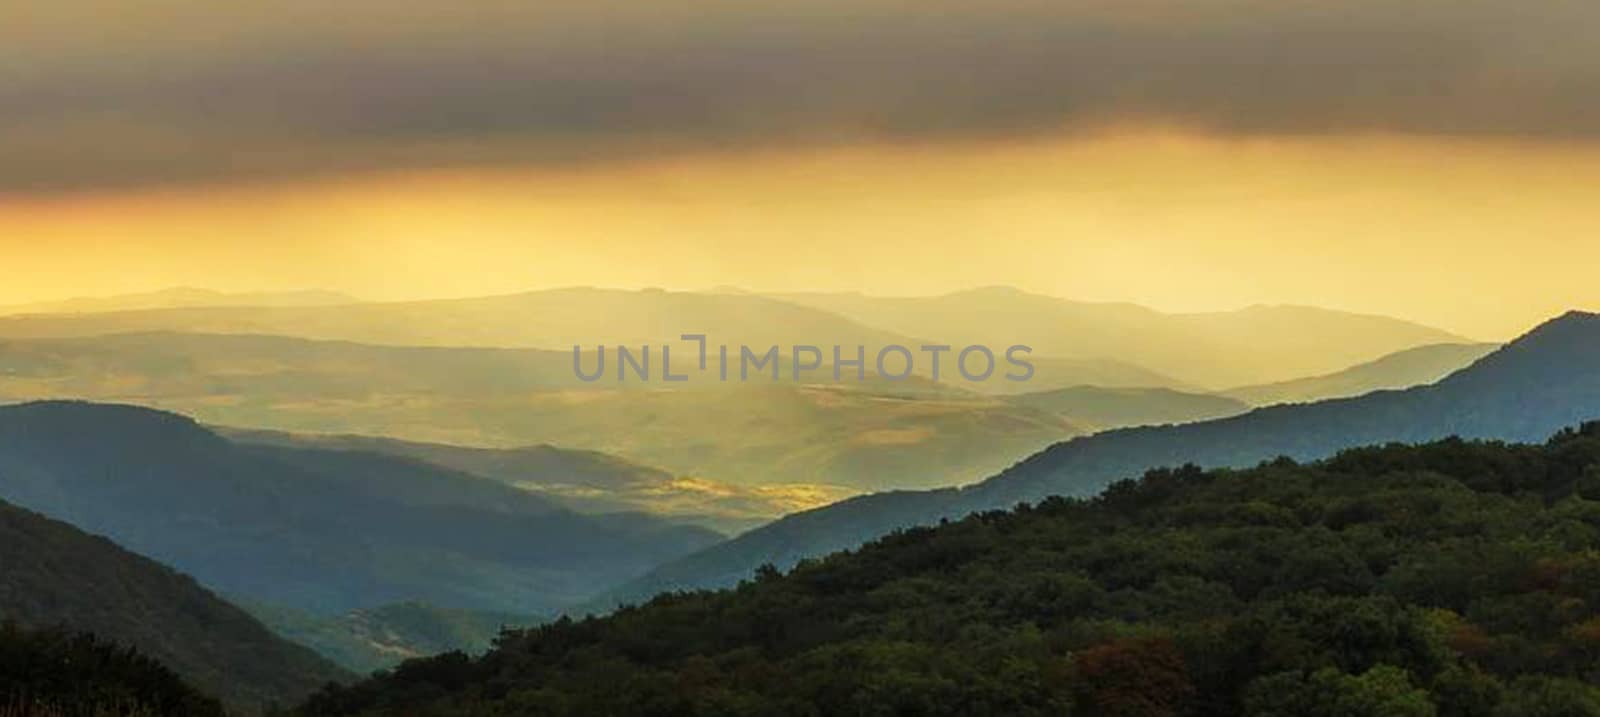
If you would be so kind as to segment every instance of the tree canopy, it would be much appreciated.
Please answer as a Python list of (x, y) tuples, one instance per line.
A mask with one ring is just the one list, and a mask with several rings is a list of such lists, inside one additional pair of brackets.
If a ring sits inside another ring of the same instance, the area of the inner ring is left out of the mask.
[(1162, 469), (1116, 484), (1091, 500), (1056, 498), (892, 534), (856, 550), (802, 563), (786, 575), (768, 567), (732, 590), (669, 594), (611, 614), (504, 633), (493, 651), (476, 660), (457, 653), (413, 661), (359, 684), (322, 691), (300, 709), (306, 715), (368, 714), (751, 715), (1362, 715), (1600, 715), (1600, 576), (1600, 422), (1530, 445), (1459, 440), (1355, 449), (1311, 465), (1280, 458), (1245, 470)]

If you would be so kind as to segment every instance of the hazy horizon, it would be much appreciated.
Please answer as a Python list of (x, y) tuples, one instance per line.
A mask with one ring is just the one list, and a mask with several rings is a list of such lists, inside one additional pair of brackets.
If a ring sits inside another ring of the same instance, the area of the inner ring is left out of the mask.
[(700, 290), (729, 284), (764, 291), (860, 291), (885, 295), (931, 295), (996, 284), (1079, 301), (1136, 303), (1167, 312), (1220, 311), (1258, 304), (1291, 304), (1400, 317), (1482, 340), (1503, 340), (1567, 309), (1600, 307), (1600, 290), (1587, 271), (1600, 260), (1600, 213), (1583, 210), (1583, 187), (1600, 183), (1600, 151), (1464, 144), (1456, 149), (1422, 140), (1221, 140), (1165, 135), (982, 149), (971, 146), (731, 158), (699, 157), (666, 164), (363, 177), (286, 183), (21, 197), (0, 201), (0, 243), (12, 278), (0, 291), (0, 305), (195, 285), (231, 292), (315, 287), (375, 300), (425, 299), (510, 293), (541, 287), (584, 285)]
[[(1582, 306), (1573, 306), (1542, 317), (1503, 336), (1483, 337), (1398, 314), (1302, 303), (1264, 302), (1193, 309), (1170, 308), (1126, 299), (1089, 299), (1054, 294), (1009, 284), (981, 284), (925, 293), (899, 293), (875, 291), (869, 288), (809, 289), (779, 289), (733, 285), (699, 286), (559, 284), (481, 293), (399, 296), (376, 298), (322, 286), (283, 285), (279, 286), (254, 285), (231, 290), (191, 284), (158, 286), (114, 293), (79, 293), (38, 297), (0, 303), (0, 313), (42, 307), (49, 312), (54, 305), (160, 296), (189, 292), (212, 295), (219, 299), (304, 296), (301, 305), (314, 305), (317, 300), (345, 300), (362, 303), (399, 303), (458, 300), (573, 290), (631, 293), (657, 291), (698, 294), (730, 293), (784, 299), (792, 294), (855, 295), (876, 299), (912, 299), (945, 297), (993, 290), (1014, 291), (1075, 304), (1134, 306), (1169, 315), (1224, 314), (1263, 308), (1304, 308), (1389, 318), (1447, 331), (1465, 341), (1499, 343), (1513, 338), (1543, 322), (1571, 310), (1596, 311)], [(179, 308), (184, 304), (176, 305), (138, 308)], [(104, 311), (104, 307), (71, 310)], [(231, 302), (235, 306), (247, 306), (251, 304)]]
[(693, 5), (611, 3), (287, 3), (268, 11), (179, 0), (139, 4), (68, 0), (22, 11), (0, 39), (22, 61), (0, 75), (0, 250), (8, 272), (0, 304), (198, 284), (231, 291), (313, 286), (378, 300), (474, 296), (569, 284), (694, 290), (734, 283), (767, 291), (825, 290), (924, 296), (995, 283), (1082, 301), (1130, 302), (1178, 313), (1285, 303), (1399, 317), (1480, 339), (1504, 340), (1566, 309), (1599, 307), (1600, 221), (1587, 188), (1600, 185), (1599, 50), (1584, 31), (1600, 20), (1593, 3), (1424, 0), (1401, 12), (1379, 0), (1140, 2), (1006, 0), (982, 5), (865, 0), (792, 4), (714, 0)]

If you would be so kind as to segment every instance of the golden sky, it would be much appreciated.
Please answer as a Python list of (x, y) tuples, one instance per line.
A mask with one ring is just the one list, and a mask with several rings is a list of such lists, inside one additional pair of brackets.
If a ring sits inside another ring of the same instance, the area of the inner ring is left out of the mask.
[(1226, 309), (1257, 303), (1298, 303), (1396, 315), (1483, 338), (1505, 338), (1569, 307), (1600, 308), (1600, 212), (1590, 202), (1600, 179), (1600, 148), (1546, 143), (1418, 140), (1414, 138), (1223, 139), (1149, 131), (1041, 141), (759, 152), (560, 169), (394, 173), (337, 180), (21, 198), (0, 204), (0, 249), (8, 266), (0, 303), (187, 285), (232, 290), (326, 287), (373, 299), (461, 296), (567, 285), (704, 289), (726, 284), (761, 290), (861, 290), (883, 294), (923, 294), (1001, 283), (1074, 299), (1132, 301), (1170, 310)]
[(615, 0), (216, 3), (197, 0), (0, 0), (0, 304), (191, 285), (234, 291), (322, 287), (373, 299), (456, 296), (568, 285), (933, 293), (1000, 283), (1074, 299), (1134, 301), (1169, 310), (1227, 309), (1257, 303), (1299, 303), (1396, 315), (1483, 338), (1506, 338), (1565, 308), (1600, 308), (1600, 215), (1592, 197), (1600, 179), (1600, 3), (1584, 0), (1080, 0), (710, 0), (663, 4)]

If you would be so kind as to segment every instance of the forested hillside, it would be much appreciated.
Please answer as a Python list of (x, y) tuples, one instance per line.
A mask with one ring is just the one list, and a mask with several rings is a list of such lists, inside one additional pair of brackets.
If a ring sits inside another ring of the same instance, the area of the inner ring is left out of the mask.
[(1344, 448), (1389, 441), (1424, 442), (1452, 435), (1520, 441), (1538, 440), (1565, 426), (1600, 417), (1600, 314), (1570, 312), (1548, 322), (1440, 382), (1403, 391), (1382, 391), (1354, 398), (1263, 408), (1238, 416), (1183, 425), (1120, 429), (1060, 442), (979, 483), (958, 489), (890, 492), (864, 496), (786, 518), (666, 566), (596, 603), (599, 608), (615, 598), (633, 602), (669, 589), (726, 586), (748, 575), (767, 561), (784, 567), (798, 560), (856, 546), (892, 530), (1059, 495), (1084, 496), (1096, 493), (1112, 481), (1158, 466), (1194, 463), (1211, 467), (1242, 467), (1283, 454), (1301, 460), (1322, 459)]
[(222, 717), (225, 713), (221, 703), (194, 690), (165, 666), (131, 648), (102, 640), (89, 633), (74, 633), (58, 628), (29, 630), (9, 622), (0, 623), (0, 714), (9, 717), (61, 717), (65, 715), (117, 715), (121, 717)]
[(1416, 447), (1394, 445), (1351, 450), (1314, 465), (1279, 459), (1248, 470), (1161, 469), (1090, 499), (1059, 498), (887, 536), (855, 552), (802, 563), (786, 576), (768, 568), (733, 590), (668, 595), (604, 618), (557, 623), (508, 635), (482, 660), (449, 655), (411, 663), (352, 688), (325, 691), (303, 707), (303, 715), (530, 714), (569, 715), (1292, 715), (1296, 717), (1474, 715), (1506, 717), (1596, 714), (1600, 706), (1600, 515), (1600, 422), (1537, 445), (1446, 440)]
[[(0, 631), (0, 707), (14, 690), (61, 695), (80, 692), (110, 704), (124, 699), (153, 709), (158, 714), (175, 714), (172, 700), (189, 704), (191, 696), (145, 660), (125, 655), (127, 647), (174, 670), (187, 681), (233, 705), (258, 708), (271, 703), (289, 704), (330, 680), (348, 679), (350, 675), (302, 646), (283, 641), (242, 610), (223, 601), (185, 575), (72, 526), (0, 501), (0, 619), (40, 632)], [(48, 657), (80, 663), (53, 667), (38, 660)], [(99, 642), (82, 637), (81, 633), (92, 633)], [(60, 625), (67, 631), (47, 632)]]

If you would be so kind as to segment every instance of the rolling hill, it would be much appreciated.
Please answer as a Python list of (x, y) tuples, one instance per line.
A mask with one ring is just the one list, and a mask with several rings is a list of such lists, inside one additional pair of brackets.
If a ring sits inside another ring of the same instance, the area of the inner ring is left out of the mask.
[(290, 704), (330, 681), (353, 677), (306, 648), (281, 639), (241, 609), (223, 601), (184, 574), (59, 521), (0, 500), (0, 618), (39, 630), (59, 626), (135, 649), (169, 667), (191, 683), (237, 707), (258, 709), (271, 703)]
[(1068, 417), (1092, 431), (1124, 427), (1183, 423), (1225, 417), (1247, 412), (1252, 406), (1241, 401), (1217, 395), (1184, 392), (1161, 388), (1109, 388), (1094, 386), (1079, 386), (1051, 391), (1022, 394), (1009, 398), (1012, 403)]
[(1408, 349), (1334, 373), (1271, 384), (1243, 387), (1222, 391), (1221, 395), (1259, 406), (1283, 403), (1302, 403), (1326, 399), (1357, 396), (1379, 390), (1401, 389), (1433, 383), (1481, 358), (1497, 348), (1496, 344), (1472, 343), (1468, 344), (1438, 344)]
[[(1126, 361), (1205, 389), (1281, 381), (1334, 372), (1393, 352), (1422, 345), (1462, 341), (1448, 332), (1396, 319), (1296, 306), (1255, 306), (1235, 311), (1171, 315), (1132, 304), (1075, 302), (1004, 287), (989, 287), (933, 297), (874, 297), (856, 293), (778, 294), (776, 298), (834, 313), (871, 326), (909, 336), (934, 337), (947, 344), (1030, 345), (1036, 356), (1063, 358), (1104, 358)], [(1039, 385), (1042, 390), (1065, 385)], [(1152, 384), (1177, 389), (1185, 386)]]
[(1313, 465), (1278, 459), (1247, 470), (1159, 469), (1117, 484), (1093, 500), (1060, 498), (885, 536), (857, 550), (808, 561), (786, 574), (767, 568), (734, 589), (667, 595), (603, 618), (560, 621), (510, 635), (481, 659), (451, 654), (413, 663), (353, 686), (321, 692), (298, 711), (307, 717), (342, 715), (795, 715), (1046, 716), (1374, 717), (1591, 715), (1600, 709), (1600, 652), (1593, 598), (1600, 563), (1600, 422), (1530, 445), (1458, 440), (1353, 449)]
[(928, 491), (900, 491), (863, 496), (786, 518), (660, 568), (644, 578), (610, 592), (590, 607), (601, 608), (619, 602), (638, 602), (664, 590), (725, 586), (747, 577), (761, 564), (792, 565), (798, 560), (850, 548), (895, 529), (1001, 508), (1054, 495), (1079, 496), (1094, 494), (1114, 480), (1130, 477), (1156, 466), (1192, 463), (1214, 467), (1247, 466), (1279, 456), (1307, 459), (1323, 457), (1353, 446), (1394, 441), (1428, 441), (1452, 435), (1511, 440), (1538, 440), (1563, 426), (1600, 416), (1600, 314), (1573, 312), (1548, 322), (1436, 384), (1345, 399), (1258, 409), (1240, 416), (1177, 426), (1120, 429), (1065, 441), (1033, 455), (993, 477), (968, 487)]
[(68, 339), (0, 340), (0, 399), (78, 398), (142, 404), (195, 416), (206, 423), (307, 433), (377, 435), (422, 442), (507, 448), (540, 444), (599, 451), (696, 479), (761, 489), (784, 505), (801, 508), (864, 490), (950, 485), (964, 475), (1001, 469), (1015, 457), (1081, 432), (1069, 419), (922, 380), (831, 384), (793, 381), (665, 384), (582, 384), (573, 377), (570, 353), (532, 350), (378, 346), (277, 337), (154, 333)]
[(288, 447), (360, 451), (407, 457), (492, 479), (529, 491), (580, 513), (611, 513), (644, 512), (733, 534), (766, 522), (775, 516), (812, 506), (808, 502), (796, 502), (780, 487), (747, 487), (682, 476), (599, 452), (540, 445), (506, 449), (479, 448), (353, 435), (319, 435), (216, 427), (217, 432), (235, 441)]
[(189, 573), (213, 590), (243, 599), (328, 614), (417, 599), (441, 606), (539, 614), (720, 540), (718, 534), (641, 515), (582, 516), (499, 482), (403, 458), (350, 451), (302, 450), (232, 443), (180, 416), (137, 407), (63, 402), (43, 402), (0, 407), (0, 497), (112, 538), (131, 549)]

